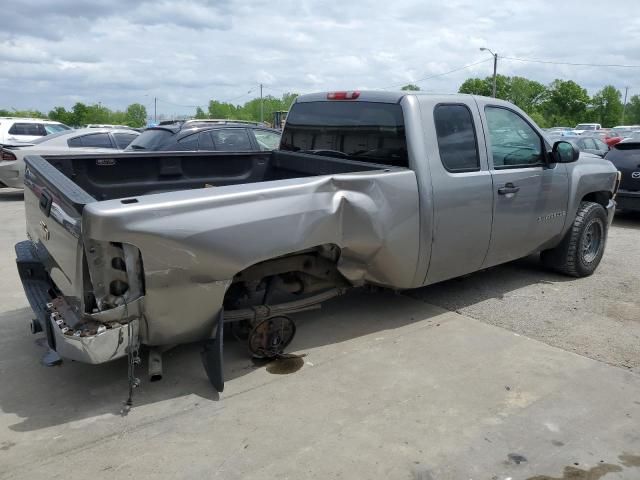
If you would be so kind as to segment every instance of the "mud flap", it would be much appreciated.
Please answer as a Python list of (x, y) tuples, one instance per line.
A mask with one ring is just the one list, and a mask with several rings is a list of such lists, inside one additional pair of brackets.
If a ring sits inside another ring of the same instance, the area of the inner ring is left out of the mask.
[(223, 392), (224, 388), (223, 359), (224, 314), (222, 308), (218, 317), (216, 337), (205, 342), (204, 347), (201, 353), (201, 358), (205, 371), (210, 382), (219, 393)]

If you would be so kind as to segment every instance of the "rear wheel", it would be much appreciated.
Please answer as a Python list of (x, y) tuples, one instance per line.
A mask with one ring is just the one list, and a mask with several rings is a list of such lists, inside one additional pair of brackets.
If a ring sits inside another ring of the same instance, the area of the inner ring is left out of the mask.
[(541, 259), (544, 265), (569, 276), (580, 277), (591, 275), (599, 264), (603, 255), (607, 236), (607, 215), (605, 209), (599, 204), (592, 202), (582, 202), (579, 208), (573, 224), (560, 244), (555, 248), (541, 252)]

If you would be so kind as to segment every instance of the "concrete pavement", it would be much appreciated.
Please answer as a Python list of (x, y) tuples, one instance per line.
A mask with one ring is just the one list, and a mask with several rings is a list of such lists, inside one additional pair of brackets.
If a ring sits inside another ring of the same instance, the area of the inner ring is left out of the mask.
[(17, 282), (10, 245), (21, 233), (20, 201), (0, 206), (0, 273), (0, 479), (195, 478), (249, 479), (276, 478), (368, 478), (437, 480), (454, 479), (640, 479), (640, 375), (571, 353), (401, 294), (357, 292), (329, 303), (323, 310), (297, 315), (299, 332), (289, 350), (304, 357), (266, 366), (251, 363), (242, 345), (230, 341), (226, 347), (226, 390), (219, 396), (212, 390), (201, 367), (196, 346), (182, 346), (166, 354), (164, 380), (150, 384), (141, 368), (142, 386), (135, 392), (134, 407), (126, 417), (119, 414), (127, 389), (126, 362), (120, 361), (96, 367), (70, 362), (50, 369), (38, 363), (43, 351), (27, 328), (31, 315)]

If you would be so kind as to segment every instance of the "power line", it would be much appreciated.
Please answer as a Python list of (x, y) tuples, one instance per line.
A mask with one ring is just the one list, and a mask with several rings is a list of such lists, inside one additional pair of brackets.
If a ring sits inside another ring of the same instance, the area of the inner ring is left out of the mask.
[(243, 94), (228, 100), (223, 101), (223, 103), (230, 103), (236, 100), (244, 97), (254, 92), (255, 89), (252, 89)]
[[(493, 60), (489, 58), (480, 61), (459, 67), (449, 71), (438, 74), (433, 75), (420, 79), (411, 81), (411, 83), (418, 83), (435, 78), (446, 75), (478, 65)], [(382, 87), (383, 91), (385, 89), (397, 87), (406, 85), (406, 83), (398, 84), (385, 87)]]
[(640, 65), (616, 64), (600, 64), (582, 63), (564, 62), (521, 58), (504, 56), (499, 56), (500, 59), (512, 60), (516, 61), (532, 63), (550, 64), (557, 65), (579, 66), (596, 67), (609, 67), (632, 68), (640, 68)]

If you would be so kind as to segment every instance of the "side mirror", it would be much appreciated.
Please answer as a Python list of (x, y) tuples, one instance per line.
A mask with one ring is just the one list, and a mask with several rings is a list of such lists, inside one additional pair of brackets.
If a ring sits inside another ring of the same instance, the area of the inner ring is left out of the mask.
[(557, 162), (562, 163), (569, 163), (577, 161), (579, 157), (580, 153), (578, 149), (574, 147), (574, 145), (566, 141), (556, 141), (553, 146), (552, 151), (552, 155)]

